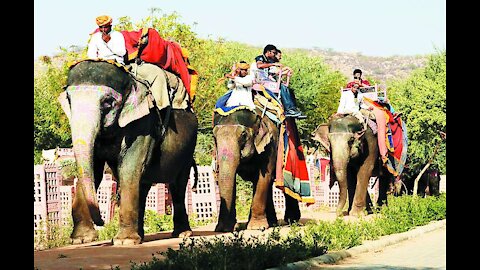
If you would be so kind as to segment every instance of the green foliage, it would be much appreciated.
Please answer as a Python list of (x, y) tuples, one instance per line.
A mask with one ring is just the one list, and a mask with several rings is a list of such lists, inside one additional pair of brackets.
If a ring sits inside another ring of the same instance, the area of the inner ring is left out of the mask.
[(325, 247), (316, 245), (310, 245), (302, 241), (302, 236), (300, 233), (292, 234), (285, 238), (280, 238), (277, 228), (275, 231), (267, 236), (254, 236), (247, 238), (244, 237), (242, 232), (236, 232), (230, 235), (215, 237), (211, 239), (203, 238), (194, 238), (184, 239), (178, 250), (169, 249), (160, 253), (168, 259), (159, 261), (155, 256), (151, 262), (140, 264), (132, 263), (131, 269), (200, 269), (264, 269), (286, 263), (299, 260), (305, 256), (314, 257), (324, 254), (326, 251)]
[[(444, 50), (430, 56), (429, 60), (426, 67), (416, 70), (412, 74), (407, 80), (397, 81), (393, 81), (389, 87), (389, 98), (396, 111), (399, 111), (403, 113), (402, 119), (406, 122), (409, 140), (408, 151), (411, 169), (421, 169), (433, 155), (435, 146), (441, 139), (438, 131), (446, 131), (446, 51)], [(440, 147), (436, 155), (433, 160), (433, 164), (437, 165), (442, 174), (446, 174), (446, 144), (440, 141)]]
[(163, 231), (173, 230), (173, 220), (172, 215), (161, 215), (156, 212), (152, 210), (146, 210), (145, 212), (144, 223), (144, 230), (145, 234), (150, 233), (154, 233), (158, 232)]
[(160, 269), (263, 269), (280, 266), (325, 254), (327, 250), (338, 250), (350, 248), (361, 244), (363, 240), (372, 240), (384, 235), (403, 232), (420, 225), (424, 225), (431, 221), (446, 219), (446, 194), (442, 193), (439, 197), (432, 197), (422, 198), (410, 196), (394, 197), (389, 198), (389, 205), (382, 208), (372, 220), (361, 219), (357, 222), (347, 222), (340, 218), (332, 222), (326, 221), (309, 222), (303, 228), (293, 224), (287, 235), (282, 236), (278, 227), (273, 229), (269, 234), (245, 238), (242, 233), (235, 232), (231, 235), (217, 236), (213, 238), (204, 238), (206, 237), (184, 239), (177, 250), (169, 249), (165, 252), (160, 253), (165, 259), (160, 259), (153, 255), (152, 261), (140, 264), (132, 263), (131, 269), (139, 270)]
[(114, 238), (114, 236), (118, 233), (119, 229), (119, 210), (118, 206), (115, 206), (114, 216), (112, 220), (109, 222), (100, 227), (97, 227), (98, 231), (98, 241), (110, 240)]
[(69, 237), (73, 231), (73, 220), (71, 216), (66, 220), (66, 225), (55, 224), (48, 220), (49, 221), (42, 220), (39, 225), (39, 228), (46, 228), (46, 230), (39, 230), (35, 232), (34, 239), (34, 249), (47, 249), (59, 247), (67, 245), (71, 242)]
[(75, 159), (64, 159), (59, 162), (59, 166), (60, 172), (63, 178), (68, 179), (74, 179), (72, 178), (78, 177), (78, 172), (77, 165)]
[(67, 117), (63, 112), (57, 99), (59, 93), (63, 90), (62, 88), (65, 83), (66, 77), (64, 71), (54, 66), (47, 57), (45, 64), (45, 70), (39, 71), (34, 78), (34, 148), (35, 155), (34, 160), (34, 164), (41, 164), (41, 150), (55, 148), (58, 146), (63, 147), (67, 147), (71, 145), (70, 129)]
[(236, 202), (236, 208), (237, 220), (248, 220), (249, 215), (252, 201), (253, 193), (253, 184), (252, 182), (243, 180), (241, 177), (237, 176), (236, 183), (237, 183)]

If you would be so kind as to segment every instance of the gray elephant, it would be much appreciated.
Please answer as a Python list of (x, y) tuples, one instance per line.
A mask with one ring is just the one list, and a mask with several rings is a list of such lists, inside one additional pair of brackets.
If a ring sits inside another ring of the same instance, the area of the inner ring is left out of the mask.
[(378, 176), (379, 186), (379, 193), (377, 205), (380, 206), (387, 202), (387, 192), (391, 183), (393, 183), (393, 176), (381, 163), (379, 156), (378, 143), (376, 135), (374, 135), (371, 128), (364, 129), (362, 123), (355, 117), (351, 115), (335, 115), (330, 119), (329, 123), (320, 125), (312, 134), (314, 140), (318, 141), (330, 151), (332, 164), (333, 176), (337, 179), (339, 186), (339, 201), (336, 212), (338, 217), (344, 215), (343, 210), (346, 203), (347, 191), (348, 190), (349, 205), (348, 210), (349, 215), (357, 216), (365, 214), (364, 209), (371, 213), (371, 201), (367, 191), (369, 180), (371, 176)]
[(188, 236), (192, 234), (184, 202), (189, 173), (193, 163), (193, 154), (196, 143), (198, 124), (195, 114), (191, 110), (169, 109), (157, 111), (146, 91), (141, 91), (142, 87), (124, 67), (109, 62), (86, 60), (78, 63), (69, 70), (66, 90), (60, 95), (59, 100), (70, 122), (73, 147), (79, 175), (72, 207), (74, 227), (71, 237), (74, 244), (94, 241), (98, 235), (93, 225), (103, 225), (96, 197), (96, 190), (100, 184), (105, 163), (111, 168), (119, 186), (119, 231), (112, 241), (116, 245), (128, 245), (141, 243), (144, 236), (143, 224), (146, 197), (152, 183), (169, 183), (169, 189), (172, 196), (174, 211), (173, 215), (174, 227), (173, 236)]
[[(213, 134), (215, 142), (215, 155), (218, 168), (217, 177), (221, 200), (220, 211), (215, 231), (230, 232), (238, 226), (236, 216), (236, 174), (247, 180), (253, 182), (253, 197), (247, 229), (257, 229), (268, 228), (276, 224), (277, 220), (273, 203), (272, 192), (272, 185), (275, 178), (275, 173), (279, 135), (279, 127), (266, 116), (261, 117), (262, 112), (257, 109), (256, 113), (242, 108), (226, 116), (215, 113)], [(300, 211), (297, 200), (285, 194), (286, 203), (285, 220), (291, 222), (298, 221), (300, 217)]]

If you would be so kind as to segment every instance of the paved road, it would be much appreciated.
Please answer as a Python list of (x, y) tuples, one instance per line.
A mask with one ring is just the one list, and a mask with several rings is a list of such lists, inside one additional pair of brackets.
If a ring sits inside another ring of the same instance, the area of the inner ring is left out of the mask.
[(341, 260), (334, 265), (322, 265), (318, 267), (314, 267), (309, 269), (346, 269), (350, 270), (383, 269), (392, 269), (396, 270), (405, 269), (446, 269), (446, 225), (440, 228), (400, 242), (393, 245), (387, 246), (371, 252), (361, 253), (351, 257)]
[[(382, 269), (446, 269), (446, 225), (445, 220), (430, 225), (397, 235), (385, 236), (364, 245), (352, 248), (349, 252), (352, 256), (339, 261), (334, 265), (322, 265), (305, 268), (287, 268), (291, 269), (328, 269), (332, 268), (365, 270), (370, 268), (375, 270)], [(146, 236), (146, 242), (140, 245), (123, 247), (114, 246), (108, 241), (104, 241), (34, 252), (34, 265), (37, 269), (44, 270), (112, 269), (112, 267), (118, 266), (122, 269), (130, 269), (130, 260), (139, 263), (153, 260), (151, 255), (155, 254), (159, 257), (157, 252), (165, 251), (169, 248), (177, 249), (181, 239), (177, 238), (171, 238), (168, 231)], [(213, 231), (215, 224), (210, 224), (193, 230), (196, 237), (214, 237), (222, 234)], [(325, 220), (335, 220), (335, 213), (315, 213), (310, 216), (306, 215), (301, 221), (306, 222), (310, 219)], [(247, 231), (245, 236), (262, 233), (259, 231)], [(280, 232), (288, 231), (288, 227), (283, 227)], [(359, 249), (369, 247), (360, 253)], [(401, 242), (397, 239), (406, 239)], [(352, 251), (357, 247), (357, 252)], [(428, 227), (433, 229), (424, 229)]]

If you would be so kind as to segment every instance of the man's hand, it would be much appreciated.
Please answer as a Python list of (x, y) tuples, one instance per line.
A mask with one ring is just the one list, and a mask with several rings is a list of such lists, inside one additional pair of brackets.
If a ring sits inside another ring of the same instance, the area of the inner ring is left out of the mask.
[(109, 34), (103, 33), (102, 34), (102, 39), (107, 43), (111, 40), (111, 36)]

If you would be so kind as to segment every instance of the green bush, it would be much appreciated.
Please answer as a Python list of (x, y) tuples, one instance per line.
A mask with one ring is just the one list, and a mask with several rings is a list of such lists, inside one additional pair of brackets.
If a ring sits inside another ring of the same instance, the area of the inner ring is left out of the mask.
[(275, 267), (321, 255), (330, 250), (340, 250), (359, 245), (365, 240), (373, 240), (384, 235), (403, 232), (420, 225), (424, 225), (431, 221), (446, 219), (446, 194), (442, 193), (439, 197), (431, 197), (423, 198), (410, 196), (394, 197), (389, 198), (389, 205), (383, 207), (371, 220), (361, 219), (357, 222), (346, 222), (341, 217), (332, 222), (326, 221), (310, 221), (303, 228), (293, 224), (287, 235), (282, 237), (279, 232), (279, 228), (275, 228), (269, 234), (244, 238), (242, 232), (236, 232), (231, 235), (217, 236), (209, 239), (204, 237), (184, 239), (177, 250), (169, 249), (165, 252), (159, 252), (165, 259), (159, 259), (153, 255), (152, 261), (140, 264), (132, 263), (131, 269), (139, 270), (160, 269), (260, 269)]

